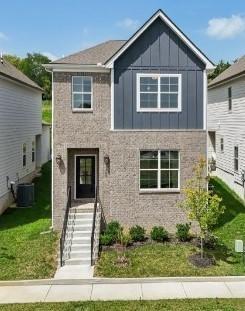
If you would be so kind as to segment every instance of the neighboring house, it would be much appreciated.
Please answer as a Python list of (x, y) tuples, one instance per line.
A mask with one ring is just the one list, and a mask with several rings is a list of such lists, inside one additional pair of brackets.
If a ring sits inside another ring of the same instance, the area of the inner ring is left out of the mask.
[[(53, 229), (62, 229), (67, 201), (67, 188), (71, 187), (72, 206), (94, 201), (96, 194), (100, 199), (106, 221), (117, 220), (125, 227), (139, 224), (149, 229), (155, 225), (163, 225), (169, 230), (173, 232), (177, 223), (183, 223), (187, 221), (184, 213), (178, 206), (186, 180), (192, 177), (193, 165), (197, 163), (201, 155), (206, 157), (206, 110), (207, 82), (206, 69), (213, 69), (213, 64), (160, 9), (127, 41), (111, 40), (46, 65), (46, 69), (53, 72), (53, 152), (54, 156), (53, 167)], [(87, 247), (91, 240), (91, 233), (78, 220), (79, 226), (76, 241), (71, 243), (79, 243), (78, 237), (87, 236)], [(72, 223), (68, 221), (69, 228), (73, 231)], [(70, 263), (83, 262), (74, 259)], [(78, 210), (81, 214), (83, 210), (81, 205)]]
[(31, 181), (35, 175), (36, 171), (41, 165), (41, 144), (42, 126), (41, 117), (42, 89), (35, 83), (9, 63), (1, 56), (0, 67), (0, 214), (8, 207), (13, 200), (13, 197), (10, 191), (11, 182), (15, 182), (14, 189), (16, 192), (16, 185), (21, 182)]
[(244, 176), (245, 172), (245, 55), (212, 81), (209, 83), (208, 92), (208, 138), (209, 161), (214, 161), (213, 169), (215, 169), (214, 173), (230, 186), (241, 198), (245, 198)]
[(42, 129), (41, 144), (42, 148), (41, 149), (41, 165), (42, 165), (51, 160), (51, 124), (48, 123), (43, 121), (42, 124)]

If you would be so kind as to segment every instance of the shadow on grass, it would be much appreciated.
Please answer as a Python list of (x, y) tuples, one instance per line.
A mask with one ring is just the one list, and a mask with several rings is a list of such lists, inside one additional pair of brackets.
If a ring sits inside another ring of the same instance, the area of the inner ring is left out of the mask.
[(9, 208), (0, 216), (0, 231), (2, 231), (34, 222), (40, 219), (47, 219), (51, 217), (51, 162), (49, 162), (43, 166), (41, 172), (42, 176), (34, 179), (35, 189), (35, 202), (32, 207), (27, 209)]
[(225, 211), (223, 215), (220, 218), (217, 225), (216, 224), (216, 229), (221, 227), (235, 218), (238, 214), (245, 213), (245, 203), (240, 199), (238, 195), (234, 192), (222, 181), (219, 178), (215, 177), (210, 180), (210, 182), (214, 187), (214, 192), (220, 197), (222, 197), (222, 202), (221, 204), (225, 206)]

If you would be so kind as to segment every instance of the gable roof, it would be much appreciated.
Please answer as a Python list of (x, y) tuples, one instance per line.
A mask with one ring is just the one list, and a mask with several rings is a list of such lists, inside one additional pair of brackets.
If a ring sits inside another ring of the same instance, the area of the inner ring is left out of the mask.
[(213, 69), (215, 66), (213, 62), (191, 41), (165, 13), (160, 9), (155, 13), (153, 14), (151, 18), (150, 17), (143, 26), (126, 42), (124, 44), (111, 58), (109, 58), (105, 64), (106, 67), (111, 68), (112, 68), (114, 62), (132, 43), (151, 25), (157, 18), (161, 18), (176, 34), (197, 56), (206, 66), (206, 69)]
[(103, 64), (117, 51), (121, 48), (126, 41), (124, 40), (111, 40), (104, 42), (92, 47), (79, 52), (75, 53), (52, 62), (51, 64), (75, 64), (92, 65), (96, 65), (99, 63)]
[(245, 54), (244, 56), (240, 58), (233, 64), (224, 71), (218, 76), (209, 83), (208, 87), (212, 87), (217, 86), (221, 83), (228, 81), (233, 78), (239, 77), (240, 75), (245, 74)]
[(27, 86), (34, 88), (38, 90), (43, 91), (42, 88), (24, 74), (14, 66), (10, 63), (3, 57), (2, 56), (0, 63), (0, 75), (4, 76), (10, 79), (21, 83)]

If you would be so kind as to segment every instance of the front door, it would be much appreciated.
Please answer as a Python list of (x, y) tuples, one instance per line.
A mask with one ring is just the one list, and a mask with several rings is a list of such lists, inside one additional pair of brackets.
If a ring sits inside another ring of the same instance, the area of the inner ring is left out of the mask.
[(77, 199), (82, 198), (94, 198), (95, 196), (95, 156), (76, 156), (76, 197)]

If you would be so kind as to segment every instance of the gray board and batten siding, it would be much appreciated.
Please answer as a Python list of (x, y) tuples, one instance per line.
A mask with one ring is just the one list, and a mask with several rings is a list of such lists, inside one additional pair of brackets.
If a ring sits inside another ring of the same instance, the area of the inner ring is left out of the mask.
[[(142, 35), (138, 37), (132, 45), (115, 61), (114, 68), (114, 129), (203, 129), (203, 72), (205, 69), (205, 65), (179, 37), (158, 17), (146, 30)], [(161, 73), (165, 74), (170, 73), (177, 73), (182, 75), (182, 108), (181, 112), (137, 112), (136, 105), (136, 73)]]

